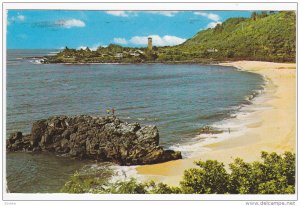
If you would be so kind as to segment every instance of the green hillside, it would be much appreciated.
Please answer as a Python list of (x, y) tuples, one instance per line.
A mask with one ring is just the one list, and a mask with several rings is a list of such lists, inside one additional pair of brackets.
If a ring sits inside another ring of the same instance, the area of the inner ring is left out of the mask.
[(193, 54), (194, 57), (220, 59), (245, 59), (256, 60), (279, 61), (295, 61), (296, 41), (296, 16), (294, 12), (268, 12), (270, 13), (264, 12), (258, 14), (254, 12), (251, 18), (232, 18), (227, 20), (213, 29), (209, 29), (201, 31), (181, 45), (175, 47), (182, 52)]
[(45, 57), (43, 63), (150, 63), (211, 63), (220, 61), (237, 60), (253, 60), (283, 62), (295, 62), (296, 56), (296, 16), (294, 11), (283, 11), (281, 12), (261, 12), (259, 13), (253, 12), (251, 18), (231, 18), (211, 29), (207, 29), (199, 32), (193, 37), (182, 44), (177, 46), (155, 47), (151, 50), (144, 48), (136, 48), (124, 47), (112, 44), (107, 47), (99, 47), (95, 52), (89, 49), (81, 50), (70, 49), (66, 48), (55, 56), (49, 57)]

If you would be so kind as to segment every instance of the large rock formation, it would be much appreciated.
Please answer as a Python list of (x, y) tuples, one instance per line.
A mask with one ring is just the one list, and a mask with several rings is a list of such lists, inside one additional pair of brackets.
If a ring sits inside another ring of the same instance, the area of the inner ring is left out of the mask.
[(91, 159), (103, 161), (111, 161), (121, 165), (152, 164), (182, 158), (180, 152), (169, 150), (164, 150), (159, 145), (159, 133), (156, 126), (146, 126), (142, 127), (137, 123), (130, 123), (122, 122), (120, 119), (113, 116), (103, 117), (81, 116), (72, 117), (62, 116), (49, 117), (49, 119), (33, 122), (31, 134), (25, 136), (20, 132), (13, 133), (7, 141), (7, 151), (47, 151), (70, 156), (82, 159)]

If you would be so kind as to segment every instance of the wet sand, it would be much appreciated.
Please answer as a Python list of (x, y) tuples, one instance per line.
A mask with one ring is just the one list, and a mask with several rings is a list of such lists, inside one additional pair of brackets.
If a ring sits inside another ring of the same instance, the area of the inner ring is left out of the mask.
[(250, 113), (247, 118), (256, 121), (247, 124), (244, 130), (239, 135), (219, 141), (208, 144), (204, 146), (205, 150), (190, 158), (152, 165), (148, 165), (140, 166), (136, 168), (138, 175), (145, 180), (151, 179), (163, 182), (172, 185), (178, 185), (184, 172), (184, 170), (196, 166), (192, 163), (196, 160), (200, 160), (215, 159), (225, 163), (225, 165), (233, 161), (234, 158), (239, 157), (247, 161), (252, 161), (260, 159), (260, 152), (264, 151), (281, 153), (285, 151), (291, 151), (295, 152), (296, 146), (296, 64), (292, 63), (279, 63), (252, 61), (239, 61), (237, 62), (225, 63), (219, 64), (223, 66), (233, 66), (245, 71), (252, 72), (263, 75), (267, 81), (266, 89), (262, 95), (268, 95), (269, 97), (259, 104), (261, 108), (267, 108)]

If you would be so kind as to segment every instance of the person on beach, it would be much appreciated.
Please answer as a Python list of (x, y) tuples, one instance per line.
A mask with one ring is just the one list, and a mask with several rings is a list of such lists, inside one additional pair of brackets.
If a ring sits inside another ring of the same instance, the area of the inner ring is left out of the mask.
[(228, 128), (228, 131), (230, 135), (230, 128)]
[(108, 116), (110, 113), (110, 109), (107, 109), (106, 111)]

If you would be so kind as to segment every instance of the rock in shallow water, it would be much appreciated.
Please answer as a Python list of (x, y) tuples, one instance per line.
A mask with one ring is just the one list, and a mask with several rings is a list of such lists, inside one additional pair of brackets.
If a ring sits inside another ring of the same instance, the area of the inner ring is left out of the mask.
[(51, 117), (45, 120), (40, 120), (33, 123), (31, 134), (24, 136), (21, 132), (13, 133), (8, 140), (6, 146), (8, 151), (48, 151), (82, 159), (92, 159), (102, 161), (110, 161), (122, 165), (129, 165), (150, 164), (168, 161), (182, 158), (181, 153), (171, 150), (164, 150), (159, 144), (159, 133), (156, 126), (148, 126), (142, 127), (137, 123), (130, 123), (122, 122), (120, 119), (113, 116), (101, 117), (94, 117), (82, 115), (73, 117), (63, 116), (59, 116)]

